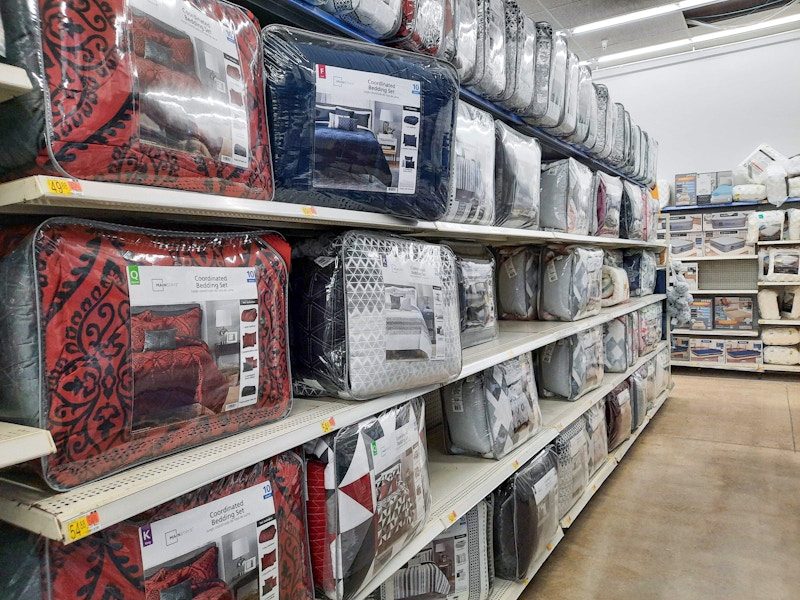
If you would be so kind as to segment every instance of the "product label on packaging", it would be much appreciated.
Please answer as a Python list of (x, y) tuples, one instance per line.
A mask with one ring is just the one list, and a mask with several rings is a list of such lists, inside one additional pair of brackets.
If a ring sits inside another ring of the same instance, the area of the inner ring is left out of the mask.
[(247, 88), (245, 82), (248, 75), (240, 59), (234, 31), (196, 7), (188, 0), (157, 2), (153, 0), (129, 0), (132, 20), (133, 55), (138, 75), (140, 122), (140, 138), (142, 142), (202, 156), (240, 167), (248, 167), (250, 163), (249, 120), (247, 109)]
[(557, 484), (557, 473), (556, 469), (551, 469), (541, 478), (534, 485), (534, 498), (537, 505), (542, 503), (542, 502), (553, 490)]
[(458, 385), (451, 386), (451, 408), (452, 412), (464, 412), (463, 397), (463, 392), (462, 388)]
[(800, 275), (800, 251), (790, 249), (786, 250), (774, 249), (771, 252), (771, 274), (791, 275), (796, 276)]
[(588, 448), (588, 437), (586, 432), (582, 430), (569, 441), (569, 449), (571, 458), (574, 460), (577, 455), (584, 449)]
[(256, 404), (260, 370), (258, 337), (259, 309), (255, 270), (251, 268), (148, 266), (128, 265), (127, 270), (131, 311), (131, 335), (134, 397), (134, 429), (141, 429)]
[(279, 556), (277, 523), (271, 482), (267, 481), (239, 492), (158, 521), (151, 522), (139, 529), (139, 538), (145, 582), (163, 571), (194, 565), (195, 571), (207, 575), (205, 584), (216, 590), (221, 598), (236, 589), (237, 597), (261, 600), (278, 600)]
[(513, 279), (517, 277), (518, 273), (514, 265), (513, 257), (508, 257), (503, 264), (509, 279)]
[(406, 194), (413, 194), (416, 190), (421, 125), (421, 86), (418, 81), (322, 64), (315, 64), (316, 102), (313, 187)]
[(445, 359), (444, 311), (445, 303), (441, 278), (434, 263), (423, 261), (412, 263), (390, 254), (380, 253), (382, 267), (385, 297), (386, 330), (385, 334), (386, 360), (441, 360)]

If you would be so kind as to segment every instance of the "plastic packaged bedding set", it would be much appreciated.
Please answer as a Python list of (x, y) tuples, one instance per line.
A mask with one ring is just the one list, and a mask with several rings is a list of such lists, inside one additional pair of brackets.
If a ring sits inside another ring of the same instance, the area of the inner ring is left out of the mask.
[(488, 600), (494, 580), (493, 543), (493, 500), (491, 496), (480, 502), (419, 552), (404, 566), (399, 569), (381, 585), (375, 600), (389, 600), (437, 598), (456, 600)]
[[(158, 186), (248, 198), (271, 199), (273, 190), (269, 143), (264, 106), (263, 74), (258, 24), (250, 13), (221, 0), (183, 0), (156, 4), (143, 0), (113, 0), (103, 3), (36, 2), (32, 0), (2, 0), (8, 63), (26, 69), (34, 90), (3, 103), (0, 113), (0, 180), (40, 174), (92, 180)], [(202, 23), (202, 33), (193, 24)]]
[(423, 527), (431, 504), (425, 436), (425, 405), (422, 398), (415, 399), (307, 443), (308, 495), (308, 524), (314, 581), (318, 594), (333, 600), (351, 598), (361, 585), (390, 560)]
[(640, 329), (642, 333), (643, 344), (639, 351), (641, 355), (646, 354), (653, 351), (662, 339), (663, 335), (663, 309), (661, 303), (654, 303), (644, 307), (639, 311), (640, 325)]
[(455, 55), (456, 41), (454, 26), (454, 4), (452, 0), (403, 0), (402, 7), (402, 19), (400, 27), (391, 43), (400, 48), (411, 51), (425, 53), (452, 62)]
[(588, 148), (589, 152), (594, 156), (601, 159), (608, 157), (612, 150), (614, 119), (613, 102), (610, 102), (608, 88), (604, 84), (592, 83), (595, 89), (597, 101), (597, 122), (596, 137), (593, 146)]
[(620, 222), (623, 191), (623, 184), (621, 179), (607, 174), (598, 170), (594, 175), (593, 188), (594, 205), (595, 209), (592, 214), (593, 222), (589, 232), (597, 236), (618, 238), (620, 233)]
[(0, 372), (8, 383), (0, 388), (0, 420), (46, 429), (52, 434), (58, 452), (41, 460), (42, 477), (55, 489), (67, 489), (164, 455), (287, 416), (292, 401), (287, 343), (287, 296), (289, 245), (277, 234), (266, 232), (202, 234), (163, 231), (55, 217), (37, 227), (0, 261), (0, 280), (5, 286), (0, 298), (0, 336), (18, 341), (0, 354)]
[(571, 50), (567, 50), (566, 79), (566, 88), (564, 100), (564, 108), (562, 116), (558, 123), (554, 127), (545, 126), (549, 133), (559, 137), (569, 137), (575, 132), (577, 125), (577, 117), (579, 97), (580, 71), (578, 56)]
[(541, 150), (538, 140), (520, 133), (500, 121), (495, 120), (495, 225), (508, 227), (537, 229), (539, 225), (541, 160)]
[(443, 221), (488, 225), (493, 225), (495, 218), (495, 129), (494, 120), (490, 114), (463, 101), (459, 100), (455, 147), (454, 171), (454, 180), (446, 213), (442, 218)]
[(631, 427), (632, 431), (638, 429), (643, 423), (647, 408), (646, 365), (641, 368), (636, 370), (628, 379), (630, 389), (632, 416)]
[(540, 271), (541, 249), (535, 246), (529, 246), (515, 247), (501, 247), (496, 250), (497, 262), (497, 280), (498, 306), (499, 314), (502, 319), (521, 320), (533, 320), (537, 318), (540, 280)]
[(760, 251), (758, 260), (759, 264), (758, 269), (758, 273), (759, 281), (777, 281), (796, 282), (800, 283), (800, 246), (796, 247), (790, 246), (781, 246), (777, 247), (770, 247)]
[(629, 283), (627, 274), (624, 268), (614, 267), (603, 265), (602, 270), (602, 281), (601, 306), (606, 307), (613, 306), (628, 301), (630, 297)]
[[(160, 599), (231, 600), (235, 598), (286, 598), (312, 600), (313, 594), (305, 515), (303, 461), (294, 453), (283, 453), (232, 474), (149, 510), (66, 545), (2, 524), (0, 529), (4, 542), (0, 547), (0, 575), (12, 569), (11, 576), (0, 579), (0, 597), (8, 599), (95, 600), (122, 598), (129, 600), (155, 600)], [(175, 543), (174, 532), (180, 532), (182, 543)]]
[(536, 22), (537, 40), (537, 55), (536, 59), (534, 99), (532, 105), (523, 113), (523, 117), (533, 124), (543, 127), (553, 127), (560, 123), (565, 112), (567, 77), (568, 49), (565, 35), (560, 32), (554, 32), (548, 22)]
[(456, 47), (453, 62), (457, 69), (460, 80), (463, 85), (467, 85), (472, 82), (475, 75), (477, 56), (477, 0), (453, 0), (454, 4), (455, 31)]
[(605, 409), (605, 399), (601, 399), (584, 413), (583, 418), (585, 422), (588, 440), (589, 456), (589, 477), (591, 478), (604, 463), (608, 456), (608, 435), (606, 426)]
[(541, 278), (539, 304), (539, 319), (544, 320), (577, 321), (600, 313), (601, 307), (603, 253), (602, 249), (574, 246), (548, 247), (542, 252), (541, 267)]
[(290, 310), (293, 376), (295, 380), (322, 391), (345, 398), (368, 399), (394, 391), (443, 382), (461, 371), (460, 323), (455, 258), (451, 248), (393, 236), (361, 231), (349, 231), (336, 238), (300, 242), (295, 248), (296, 258), (290, 285), (293, 300)]
[(403, 12), (403, 0), (304, 0), (310, 4), (315, 5), (338, 18), (355, 29), (377, 39), (388, 39), (395, 35), (401, 24)]
[(541, 395), (545, 397), (558, 396), (564, 400), (572, 401), (602, 385), (604, 367), (603, 326), (596, 326), (548, 345), (538, 351), (538, 375)]
[(477, 0), (477, 44), (475, 73), (470, 86), (475, 92), (486, 98), (497, 98), (505, 91), (508, 75), (506, 65), (505, 9), (503, 0)]
[(643, 249), (626, 249), (623, 253), (623, 266), (628, 277), (630, 293), (631, 297), (639, 297), (653, 294), (655, 289), (657, 272), (657, 259), (654, 251)]
[(494, 459), (499, 459), (540, 431), (542, 424), (531, 354), (527, 353), (498, 364), (493, 367), (446, 386), (442, 395), (445, 418), (445, 440), (447, 452), (451, 454), (471, 454)]
[(626, 380), (613, 389), (606, 397), (606, 423), (608, 435), (608, 449), (610, 453), (626, 440), (630, 438), (632, 431), (632, 420), (631, 393), (629, 380)]
[(616, 373), (623, 373), (634, 363), (633, 354), (634, 335), (632, 318), (629, 313), (603, 323), (604, 340), (605, 372)]
[(783, 239), (783, 233), (785, 217), (785, 211), (781, 210), (775, 210), (766, 212), (755, 212), (748, 214), (747, 228), (748, 227), (746, 242), (750, 245), (765, 241), (778, 241)]
[(275, 200), (339, 208), (363, 210), (428, 220), (438, 220), (446, 213), (453, 170), (452, 159), (459, 90), (458, 76), (452, 65), (423, 55), (271, 24), (263, 30), (267, 84), (267, 106), (270, 119), (276, 187)]
[(569, 510), (581, 496), (588, 486), (589, 476), (589, 443), (585, 420), (579, 418), (562, 430), (554, 441), (554, 447), (558, 460), (558, 511), (559, 519), (564, 517)]
[(521, 467), (494, 492), (494, 526), (493, 539), (495, 570), (497, 577), (513, 581), (522, 581), (526, 579), (533, 561), (546, 547), (558, 529), (558, 479), (557, 458), (550, 445)]
[(622, 249), (604, 249), (604, 260), (603, 258), (604, 265), (609, 266), (616, 268), (623, 268), (624, 264), (623, 251)]
[(598, 107), (596, 91), (592, 82), (591, 72), (587, 66), (581, 65), (579, 69), (577, 122), (575, 131), (568, 137), (568, 141), (579, 146), (584, 149), (588, 149), (594, 146), (596, 140), (597, 130)]
[(507, 71), (511, 75), (508, 78), (505, 92), (498, 102), (512, 112), (520, 113), (526, 110), (533, 102), (535, 78), (536, 42), (536, 25), (519, 7), (515, 2), (506, 2)]
[(540, 202), (540, 226), (542, 230), (584, 235), (588, 235), (591, 222), (592, 200), (592, 174), (589, 168), (574, 159), (570, 158), (542, 164)]
[(461, 347), (466, 348), (490, 341), (498, 337), (499, 329), (495, 296), (495, 258), (486, 247), (461, 244), (452, 244), (456, 257), (461, 328)]
[(621, 211), (620, 232), (620, 237), (625, 239), (636, 240), (644, 240), (644, 226), (645, 222), (644, 205), (643, 197), (641, 188), (635, 184), (626, 180), (623, 183), (623, 191)]

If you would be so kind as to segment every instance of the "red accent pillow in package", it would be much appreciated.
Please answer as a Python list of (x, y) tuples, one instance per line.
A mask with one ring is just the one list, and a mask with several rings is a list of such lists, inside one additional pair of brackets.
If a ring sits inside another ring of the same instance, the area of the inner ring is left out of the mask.
[[(287, 350), (287, 267), (290, 246), (276, 233), (266, 232), (212, 234), (168, 232), (56, 217), (44, 222), (0, 261), (0, 339), (15, 340), (0, 352), (0, 420), (47, 429), (52, 433), (58, 452), (42, 460), (42, 476), (53, 489), (67, 489), (167, 454), (285, 417), (291, 409), (291, 383)], [(258, 318), (248, 320), (254, 309)]]
[(260, 26), (250, 13), (223, 0), (175, 0), (167, 3), (144, 0), (111, 0), (104, 2), (66, 2), (44, 0), (6, 0), (14, 5), (7, 18), (10, 62), (27, 70), (34, 90), (15, 99), (0, 113), (0, 180), (27, 174), (45, 174), (101, 181), (151, 185), (246, 198), (271, 199), (273, 190), (265, 104)]
[[(284, 453), (268, 459), (66, 546), (1, 523), (0, 532), (4, 541), (0, 548), (0, 597), (6, 599), (45, 600), (178, 600), (233, 600), (243, 598), (270, 598), (292, 600), (313, 600), (313, 592), (305, 517), (303, 463), (296, 454)], [(267, 594), (276, 587), (279, 592), (272, 597)]]

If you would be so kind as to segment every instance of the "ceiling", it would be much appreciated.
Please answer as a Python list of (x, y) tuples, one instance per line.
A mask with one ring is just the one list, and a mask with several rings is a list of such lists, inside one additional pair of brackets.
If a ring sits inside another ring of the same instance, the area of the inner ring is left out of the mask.
[[(569, 47), (578, 54), (580, 59), (590, 61), (601, 56), (686, 38), (706, 33), (711, 33), (718, 30), (707, 26), (689, 27), (682, 12), (676, 12), (649, 19), (592, 32), (572, 36), (569, 41)], [(548, 21), (555, 30), (568, 29), (580, 25), (670, 3), (670, 0), (617, 0), (613, 1), (595, 0), (586, 1), (566, 0), (516, 0), (521, 8), (535, 21)], [(763, 10), (755, 14), (714, 22), (715, 27), (737, 27), (772, 18), (800, 14), (800, 1), (787, 7)], [(745, 40), (753, 37), (800, 29), (800, 20), (786, 25), (694, 45), (695, 49)], [(739, 3), (735, 0), (717, 4), (714, 9), (727, 12), (729, 4), (733, 9)], [(652, 57), (652, 55), (619, 61), (626, 62)], [(662, 54), (672, 54), (679, 50), (665, 50)]]

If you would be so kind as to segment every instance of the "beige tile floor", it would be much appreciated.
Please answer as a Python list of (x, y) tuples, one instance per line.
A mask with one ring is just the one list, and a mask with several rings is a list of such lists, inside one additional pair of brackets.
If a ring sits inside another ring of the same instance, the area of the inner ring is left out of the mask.
[(673, 394), (620, 464), (582, 513), (523, 594), (523, 600), (718, 600), (800, 600), (800, 380), (800, 376), (765, 376), (677, 370)]

